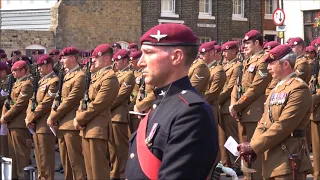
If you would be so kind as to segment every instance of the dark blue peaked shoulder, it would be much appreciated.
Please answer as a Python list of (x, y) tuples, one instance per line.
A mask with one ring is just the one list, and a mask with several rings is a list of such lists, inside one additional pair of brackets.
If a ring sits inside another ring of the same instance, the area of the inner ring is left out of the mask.
[(183, 90), (182, 92), (178, 94), (179, 98), (188, 106), (191, 106), (199, 104), (203, 104), (205, 103), (204, 99), (203, 99), (196, 93), (192, 91), (188, 90)]

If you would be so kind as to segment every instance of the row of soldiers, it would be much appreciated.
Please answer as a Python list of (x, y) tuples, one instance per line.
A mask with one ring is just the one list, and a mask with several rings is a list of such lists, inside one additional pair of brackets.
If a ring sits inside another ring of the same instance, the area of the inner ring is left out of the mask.
[[(18, 54), (17, 58), (12, 58), (12, 63), (3, 60), (0, 64), (0, 69), (2, 77), (1, 90), (2, 105), (1, 128), (8, 128), (7, 135), (1, 135), (1, 155), (12, 158), (12, 179), (23, 179), (23, 168), (29, 165), (32, 138), (34, 143), (34, 149), (39, 179), (54, 179), (55, 155), (55, 139), (58, 138), (61, 160), (64, 170), (65, 179), (123, 179), (128, 153), (128, 142), (130, 134), (137, 129), (140, 119), (136, 114), (129, 114), (129, 110), (142, 113), (146, 112), (152, 105), (154, 99), (153, 88), (145, 84), (141, 69), (137, 65), (142, 53), (134, 47), (127, 50), (119, 48), (119, 44), (110, 45), (102, 44), (89, 53), (90, 59), (83, 58), (76, 47), (67, 47), (61, 51), (53, 50), (47, 55), (39, 55), (33, 64), (21, 58), (20, 53), (16, 51), (12, 54)], [(36, 74), (41, 75), (39, 79)]]
[[(268, 52), (281, 44), (275, 41), (264, 43), (263, 38), (260, 32), (256, 30), (250, 30), (242, 40), (243, 44), (239, 49), (239, 42), (233, 41), (226, 42), (222, 46), (218, 45), (215, 41), (202, 44), (199, 49), (200, 58), (195, 61), (189, 71), (189, 77), (193, 86), (199, 91), (212, 107), (217, 124), (219, 135), (219, 143), (220, 151), (218, 159), (225, 165), (234, 169), (238, 175), (242, 175), (240, 161), (237, 161), (235, 156), (225, 149), (224, 144), (230, 135), (238, 142), (250, 142), (254, 134), (258, 123), (261, 119), (264, 112), (264, 108), (266, 99), (272, 90), (279, 86), (279, 80), (273, 78), (269, 72), (268, 64), (264, 61), (268, 55)], [(305, 138), (307, 143), (306, 149), (310, 148), (312, 143), (314, 166), (314, 179), (320, 179), (320, 153), (319, 149), (320, 125), (318, 100), (319, 92), (318, 76), (319, 70), (319, 60), (317, 55), (320, 49), (320, 38), (313, 41), (312, 45), (307, 46), (304, 40), (298, 37), (288, 39), (287, 45), (290, 46), (297, 57), (294, 67), (295, 75), (309, 86), (313, 96), (313, 102), (307, 102), (313, 105), (312, 111), (307, 128), (300, 133), (292, 132), (292, 137), (296, 136), (300, 138)], [(284, 170), (274, 168), (275, 166), (264, 165), (264, 169), (262, 173), (262, 156), (249, 165), (258, 172), (250, 175), (245, 173), (247, 178), (260, 179), (275, 176)], [(281, 112), (282, 105), (286, 103), (286, 98), (287, 94), (283, 93), (273, 98), (273, 104), (279, 107), (278, 112)], [(312, 168), (305, 163), (301, 163), (301, 169), (307, 169), (309, 173), (312, 173)], [(279, 157), (285, 155), (282, 151), (272, 153), (274, 154), (279, 153)], [(293, 111), (291, 114), (283, 115), (289, 117), (295, 115)], [(287, 127), (278, 127), (282, 129)]]
[[(30, 150), (24, 139), (31, 139), (27, 127), (35, 130), (33, 137), (39, 178), (54, 179), (54, 135), (50, 129), (56, 129), (59, 142), (60, 154), (65, 173), (65, 179), (82, 179), (86, 176), (90, 179), (123, 179), (128, 152), (128, 145), (129, 135), (137, 129), (140, 116), (129, 114), (129, 110), (143, 114), (153, 107), (154, 96), (152, 87), (145, 84), (141, 69), (137, 66), (138, 61), (142, 54), (136, 47), (132, 51), (122, 50), (119, 44), (110, 45), (104, 44), (96, 47), (90, 54), (93, 58), (83, 62), (84, 71), (79, 65), (80, 59), (78, 50), (74, 47), (65, 48), (61, 52), (54, 50), (48, 55), (41, 55), (36, 63), (42, 77), (38, 84), (38, 90), (31, 91), (35, 83), (28, 78), (28, 64), (24, 61), (18, 61), (12, 65), (11, 69), (16, 80), (11, 93), (11, 109), (20, 109), (7, 114), (4, 110), (1, 117), (3, 124), (7, 124), (9, 129), (8, 136), (10, 153), (9, 157), (13, 158), (13, 177), (17, 178), (22, 176), (22, 168), (26, 166), (25, 160)], [(268, 52), (280, 44), (276, 42), (269, 42), (264, 45), (262, 35), (257, 30), (251, 30), (243, 38), (244, 45), (239, 48), (239, 42), (229, 41), (220, 46), (215, 41), (202, 44), (199, 48), (199, 58), (194, 61), (189, 71), (189, 78), (192, 84), (212, 107), (219, 132), (219, 141), (220, 151), (219, 158), (225, 166), (234, 168), (237, 173), (241, 175), (240, 166), (240, 161), (235, 161), (235, 157), (224, 148), (224, 144), (229, 135), (239, 142), (250, 141), (264, 110), (264, 105), (267, 95), (278, 85), (278, 80), (272, 78), (263, 60)], [(316, 93), (319, 85), (314, 83), (317, 77), (314, 72), (315, 62), (319, 42), (307, 47), (302, 38), (291, 38), (288, 42), (298, 57), (295, 66), (295, 74), (312, 87), (316, 87), (313, 104), (315, 108), (311, 119), (312, 137), (308, 144), (312, 141), (314, 161), (314, 176), (319, 178), (319, 156), (316, 149), (319, 142), (319, 119), (317, 119), (317, 108)], [(252, 167), (258, 171), (253, 175), (253, 179), (262, 179), (262, 159), (253, 162)], [(33, 100), (32, 95), (36, 91), (36, 108), (32, 111)], [(275, 97), (276, 104), (281, 104), (285, 97)], [(20, 123), (17, 127), (11, 125), (14, 120)], [(58, 78), (54, 71), (63, 75)], [(56, 63), (63, 67), (55, 69)], [(18, 71), (26, 72), (17, 75)], [(27, 108), (26, 114), (21, 113)], [(16, 133), (17, 129), (24, 132)], [(21, 118), (26, 121), (21, 123)]]

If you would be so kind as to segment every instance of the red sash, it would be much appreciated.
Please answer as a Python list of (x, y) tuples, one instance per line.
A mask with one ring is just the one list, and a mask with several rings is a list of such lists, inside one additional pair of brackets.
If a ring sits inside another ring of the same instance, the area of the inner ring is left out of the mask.
[(137, 132), (137, 149), (138, 159), (142, 170), (146, 176), (150, 179), (154, 180), (158, 179), (159, 167), (160, 169), (161, 162), (157, 157), (152, 154), (150, 150), (149, 150), (145, 141), (146, 137), (147, 124), (149, 115), (149, 112), (140, 122)]

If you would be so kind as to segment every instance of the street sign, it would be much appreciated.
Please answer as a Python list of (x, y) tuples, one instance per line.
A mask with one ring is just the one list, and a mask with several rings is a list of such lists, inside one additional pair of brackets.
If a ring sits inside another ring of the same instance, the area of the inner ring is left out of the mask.
[(273, 12), (272, 18), (273, 16), (273, 21), (276, 26), (280, 26), (283, 25), (283, 24), (285, 20), (285, 14), (283, 10), (279, 8), (277, 9)]
[(280, 26), (276, 26), (276, 31), (278, 32), (282, 32), (287, 30), (287, 27), (284, 25)]
[(278, 36), (279, 38), (283, 38), (283, 34), (284, 36), (283, 31), (279, 31), (281, 32), (278, 32)]

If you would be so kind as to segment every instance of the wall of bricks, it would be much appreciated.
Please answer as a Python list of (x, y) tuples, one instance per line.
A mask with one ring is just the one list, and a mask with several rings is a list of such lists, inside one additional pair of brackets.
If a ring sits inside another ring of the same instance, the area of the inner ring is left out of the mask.
[(118, 41), (137, 42), (141, 35), (141, 0), (112, 0), (114, 1), (106, 0), (62, 0), (58, 9), (58, 25), (56, 30), (57, 38), (57, 48), (61, 49), (61, 48), (69, 46), (75, 46), (80, 49), (90, 49), (102, 43), (110, 43)]
[[(276, 26), (274, 24), (272, 19), (265, 19), (265, 0), (261, 0), (262, 6), (262, 12), (261, 16), (262, 22), (262, 29), (265, 30), (276, 30)], [(279, 3), (278, 1), (277, 5)]]
[(12, 30), (2, 30), (1, 33), (0, 47), (5, 50), (8, 55), (10, 55), (12, 51), (16, 50), (20, 50), (23, 54), (25, 53), (25, 49), (27, 46), (36, 44), (39, 45), (46, 47), (48, 51), (52, 50), (55, 47), (54, 34), (52, 31), (38, 31)]

